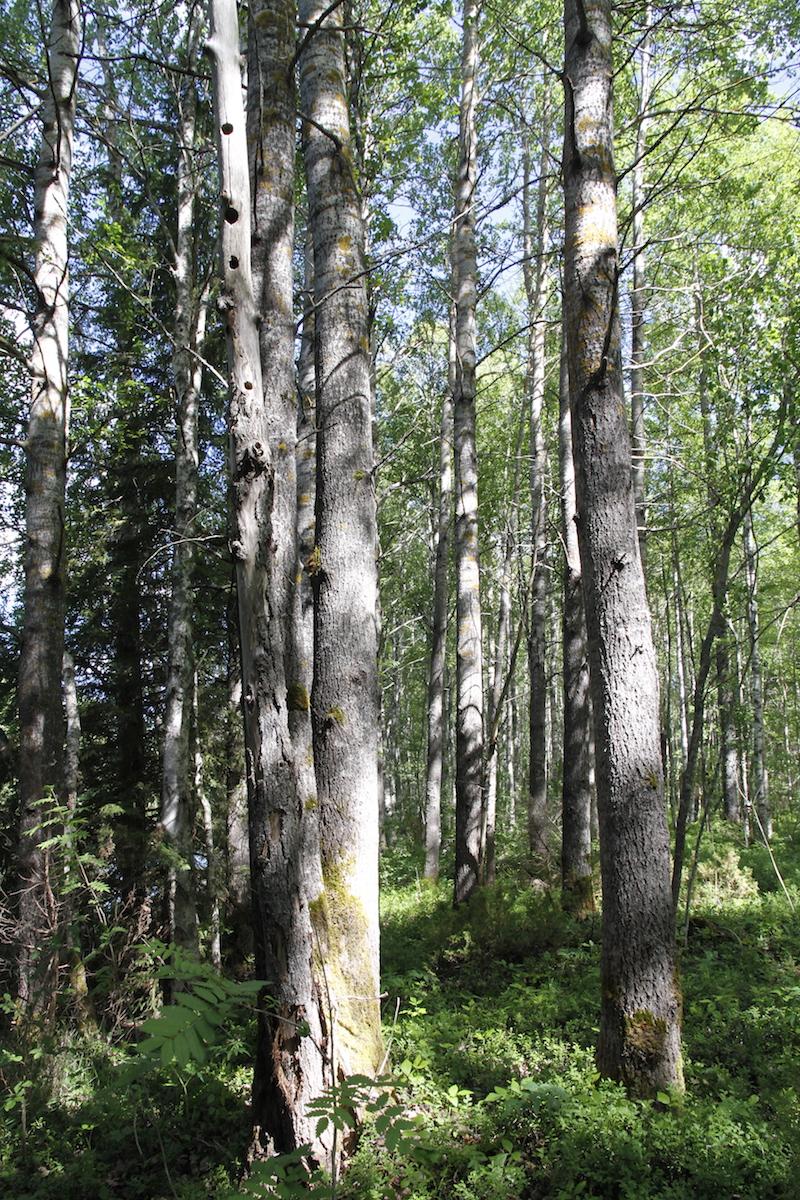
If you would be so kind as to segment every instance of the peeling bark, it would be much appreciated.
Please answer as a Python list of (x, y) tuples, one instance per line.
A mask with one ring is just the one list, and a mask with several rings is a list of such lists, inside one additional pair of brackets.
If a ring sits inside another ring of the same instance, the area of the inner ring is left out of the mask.
[[(229, 370), (230, 468), (241, 653), (256, 971), (268, 984), (270, 1001), (260, 1014), (252, 1102), (253, 1152), (288, 1151), (305, 1142), (319, 1146), (306, 1111), (307, 1100), (320, 1091), (323, 1075), (323, 1019), (315, 969), (311, 909), (315, 901), (313, 857), (307, 851), (313, 809), (300, 789), (290, 729), (291, 691), (286, 677), (287, 611), (291, 580), (279, 577), (277, 562), (294, 568), (294, 502), (292, 498), (291, 551), (275, 540), (287, 532), (281, 505), (287, 492), (275, 478), (288, 464), (294, 490), (294, 454), (274, 446), (275, 428), (286, 397), (294, 395), (291, 278), (285, 269), (287, 235), (291, 243), (291, 200), (287, 205), (285, 162), (264, 163), (266, 175), (255, 170), (265, 248), (257, 303), (251, 264), (251, 195), (245, 118), (242, 102), (238, 20), (235, 0), (211, 0), (211, 52), (221, 190), (222, 309), (225, 313)], [(279, 156), (295, 150), (284, 130), (294, 122), (289, 70), (294, 44), (293, 9), (284, 3), (252, 7), (251, 88), (257, 89), (259, 133)], [(262, 384), (262, 359), (269, 363), (268, 390)], [(259, 340), (258, 308), (265, 331)]]

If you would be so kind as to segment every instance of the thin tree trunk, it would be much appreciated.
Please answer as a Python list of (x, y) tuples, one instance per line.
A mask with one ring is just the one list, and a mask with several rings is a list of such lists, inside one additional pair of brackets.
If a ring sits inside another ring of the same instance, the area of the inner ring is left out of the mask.
[(545, 382), (545, 312), (547, 300), (548, 274), (545, 258), (549, 135), (549, 100), (546, 96), (541, 142), (534, 229), (531, 196), (532, 185), (530, 157), (527, 143), (523, 152), (524, 187), (523, 196), (524, 278), (529, 327), (525, 391), (529, 407), (530, 456), (531, 538), (533, 561), (533, 580), (528, 642), (530, 694), (528, 830), (530, 851), (540, 862), (548, 858), (547, 817), (547, 679), (546, 644), (548, 571), (547, 566), (547, 511), (546, 490), (547, 456), (543, 422)]
[(681, 771), (685, 770), (688, 754), (689, 705), (686, 682), (684, 634), (683, 597), (678, 561), (677, 541), (673, 536), (672, 543), (673, 556), (672, 573), (672, 587), (675, 610), (676, 656), (676, 676), (677, 680), (681, 757)]
[(748, 508), (744, 521), (744, 543), (748, 589), (747, 617), (750, 639), (750, 665), (751, 699), (753, 713), (752, 774), (751, 797), (755, 808), (762, 837), (767, 840), (772, 837), (772, 828), (768, 792), (768, 778), (765, 758), (764, 735), (764, 690), (760, 648), (759, 615), (757, 591), (758, 556), (753, 530), (752, 509)]
[[(192, 860), (193, 769), (190, 760), (189, 734), (192, 717), (193, 660), (192, 643), (194, 548), (199, 463), (198, 409), (203, 372), (197, 353), (204, 339), (207, 301), (199, 292), (195, 256), (195, 221), (199, 181), (195, 147), (197, 98), (193, 79), (178, 97), (177, 235), (175, 242), (175, 347), (172, 366), (177, 404), (175, 513), (172, 585), (167, 631), (168, 656), (161, 801), (161, 825), (168, 846), (181, 862), (169, 868), (170, 938), (183, 949), (197, 952), (197, 911)], [(195, 59), (200, 30), (200, 17), (196, 12), (186, 35), (189, 62)]]
[[(752, 474), (736, 506), (731, 512), (720, 536), (712, 589), (712, 611), (703, 640), (694, 685), (694, 705), (686, 765), (682, 776), (680, 800), (676, 826), (672, 884), (673, 907), (677, 911), (685, 846), (686, 825), (690, 811), (696, 770), (701, 751), (704, 716), (706, 683), (711, 664), (713, 644), (724, 628), (724, 611), (727, 593), (730, 557), (737, 534), (751, 509), (754, 498), (762, 487), (777, 453), (783, 450), (784, 409), (780, 414), (777, 429), (771, 446)], [(749, 801), (745, 802), (745, 818)]]
[(610, 2), (605, 0), (587, 10), (579, 0), (565, 0), (565, 301), (579, 536), (585, 595), (596, 746), (603, 908), (601, 971), (602, 999), (597, 1063), (602, 1074), (621, 1080), (636, 1095), (651, 1096), (664, 1087), (682, 1088), (680, 1014), (669, 877), (669, 842), (664, 809), (657, 666), (638, 543), (631, 473), (631, 446), (624, 404), (618, 312), (618, 254), (613, 139)]
[(448, 386), (442, 396), (439, 448), (439, 480), (434, 579), (433, 616), (427, 702), (427, 747), (425, 797), (425, 855), (424, 878), (438, 880), (441, 843), (441, 804), (444, 739), (444, 693), (447, 631), (450, 528), (452, 518), (453, 394), (455, 367), (454, 312), (451, 304), (449, 348), (450, 365)]
[[(236, 977), (244, 975), (247, 962), (254, 950), (250, 877), (250, 860), (247, 787), (245, 769), (241, 675), (237, 606), (234, 579), (226, 609), (227, 641), (227, 697), (225, 742), (226, 752), (226, 807), (227, 813), (226, 898), (226, 923), (230, 929), (230, 941), (226, 956), (229, 968)], [(231, 531), (229, 541), (235, 540)]]
[[(719, 632), (715, 656), (718, 719), (720, 734), (721, 779), (725, 815), (729, 821), (738, 822), (740, 818), (740, 806), (738, 782), (738, 746), (735, 723), (735, 711), (730, 676), (729, 647), (724, 624)], [(695, 328), (700, 356), (698, 386), (703, 424), (703, 436), (707, 495), (709, 511), (709, 546), (712, 571), (720, 534), (718, 471), (719, 448), (717, 444), (717, 422), (710, 403), (707, 382), (706, 349), (708, 344), (703, 318), (703, 298), (699, 270), (696, 263), (695, 272)]]
[(353, 173), (341, 9), (333, 9), (322, 0), (300, 0), (300, 24), (315, 28), (314, 36), (305, 41), (300, 62), (304, 150), (314, 259), (317, 407), (316, 544), (307, 565), (314, 589), (314, 674), (311, 705), (325, 903), (319, 906), (318, 930), (326, 966), (326, 984), (334, 1009), (335, 1070), (374, 1075), (383, 1059), (379, 995), (378, 862), (379, 847), (378, 776), (379, 723), (377, 553), (368, 307), (364, 281), (364, 235), (361, 202)]
[[(242, 95), (238, 21), (235, 0), (211, 0), (211, 54), (221, 191), (221, 306), (226, 315), (230, 400), (230, 456), (234, 520), (233, 554), (236, 561), (249, 810), (256, 972), (269, 982), (271, 1003), (260, 1012), (252, 1104), (253, 1152), (288, 1151), (305, 1142), (320, 1145), (306, 1111), (309, 1099), (319, 1092), (324, 1081), (323, 1003), (315, 969), (311, 909), (318, 899), (310, 832), (313, 810), (299, 786), (289, 722), (289, 698), (285, 668), (287, 610), (277, 606), (288, 590), (274, 568), (275, 554), (287, 552), (272, 539), (287, 536), (282, 511), (274, 508), (275, 476), (294, 464), (294, 456), (273, 447), (274, 423), (286, 396), (294, 394), (291, 282), (285, 244), (293, 210), (285, 173), (294, 159), (294, 117), (289, 70), (295, 48), (292, 7), (251, 8), (252, 27), (264, 41), (252, 47), (250, 88), (262, 87), (259, 135), (273, 151), (259, 178), (259, 189), (267, 192), (261, 212), (265, 239), (261, 302), (261, 346), (251, 265), (250, 176)], [(262, 388), (262, 358), (269, 346), (271, 372), (268, 398)], [(295, 507), (292, 503), (290, 565), (294, 565)], [(271, 57), (272, 70), (261, 77), (257, 66)]]
[[(70, 985), (78, 1027), (84, 1032), (94, 1027), (95, 1021), (89, 991), (86, 970), (81, 947), (80, 926), (76, 919), (76, 893), (71, 885), (75, 882), (70, 876), (74, 868), (74, 856), (77, 850), (72, 845), (67, 860), (64, 882), (64, 934), (69, 963)], [(65, 721), (64, 794), (69, 822), (74, 818), (77, 806), (80, 777), (81, 727), (73, 657), (65, 650), (63, 656), (63, 688)]]
[(487, 883), (494, 883), (496, 876), (496, 829), (498, 766), (497, 748), (501, 707), (509, 686), (504, 687), (504, 669), (509, 640), (511, 616), (511, 579), (514, 547), (510, 526), (505, 532), (503, 558), (501, 570), (498, 619), (492, 664), (491, 684), (488, 698), (487, 721), (488, 736), (486, 750), (486, 808), (483, 879)]
[(196, 667), (193, 672), (192, 693), (193, 791), (202, 816), (206, 859), (206, 886), (209, 910), (209, 958), (216, 971), (220, 972), (222, 967), (220, 931), (220, 911), (217, 862), (214, 838), (212, 809), (204, 784), (204, 766), (199, 724), (199, 698), (198, 677)]
[(30, 362), (31, 404), (26, 442), (25, 481), (26, 509), (24, 612), (18, 684), (20, 735), (19, 774), (20, 804), (18, 950), (17, 995), (25, 1011), (49, 1018), (55, 1009), (58, 957), (55, 939), (57, 916), (47, 851), (40, 850), (37, 828), (46, 815), (41, 802), (60, 795), (63, 787), (64, 724), (61, 700), (65, 610), (65, 528), (64, 517), (67, 441), (69, 426), (68, 367), (69, 292), (67, 218), (71, 177), (76, 90), (82, 16), (78, 0), (54, 0), (47, 51), (48, 83), (42, 105), (43, 129), (35, 175), (34, 218), (34, 279), (37, 297)]
[(646, 454), (644, 370), (646, 347), (646, 256), (644, 234), (645, 179), (645, 160), (649, 119), (648, 112), (652, 88), (652, 52), (650, 31), (651, 11), (649, 3), (644, 12), (645, 34), (639, 47), (639, 64), (637, 130), (632, 180), (633, 279), (630, 295), (631, 309), (631, 425), (633, 485), (640, 550), (643, 567), (646, 561), (646, 499), (645, 458)]
[(517, 763), (519, 730), (516, 674), (512, 667), (511, 672), (509, 691), (509, 715), (506, 727), (506, 750), (508, 781), (508, 822), (510, 830), (515, 830), (517, 825)]
[(560, 371), (559, 453), (562, 529), (564, 549), (563, 646), (563, 751), (561, 880), (563, 907), (578, 916), (585, 916), (594, 909), (591, 854), (591, 797), (590, 772), (592, 747), (590, 686), (586, 623), (582, 587), (582, 574), (578, 537), (567, 352), (565, 341), (562, 347)]
[(480, 882), (480, 846), (483, 817), (483, 699), (477, 471), (475, 436), (476, 416), (476, 264), (475, 205), (477, 174), (478, 7), (476, 0), (465, 0), (463, 11), (459, 159), (452, 252), (456, 310), (456, 377), (453, 397), (456, 495), (455, 544), (457, 603), (456, 826), (454, 902), (458, 906), (471, 896)]

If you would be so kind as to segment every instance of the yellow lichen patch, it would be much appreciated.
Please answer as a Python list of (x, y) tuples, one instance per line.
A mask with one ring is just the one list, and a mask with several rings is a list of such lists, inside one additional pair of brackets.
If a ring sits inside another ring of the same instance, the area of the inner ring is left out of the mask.
[(338, 706), (334, 705), (326, 712), (326, 718), (334, 722), (340, 726), (344, 726), (346, 722), (345, 712)]
[(349, 235), (343, 234), (338, 238), (337, 243), (339, 250), (343, 253), (350, 253), (352, 246), (352, 239)]
[(310, 794), (306, 799), (304, 803), (304, 811), (309, 812), (317, 811), (318, 803), (316, 795)]
[(316, 575), (321, 569), (321, 553), (319, 545), (315, 546), (305, 563), (306, 572), (311, 576)]
[(337, 1070), (342, 1074), (362, 1073), (371, 1076), (377, 1073), (383, 1058), (378, 987), (371, 951), (368, 922), (361, 901), (350, 891), (350, 879), (355, 865), (352, 858), (323, 862), (323, 893), (308, 905), (316, 934), (314, 955), (316, 971), (323, 975), (335, 1022), (335, 1040), (337, 1051)]

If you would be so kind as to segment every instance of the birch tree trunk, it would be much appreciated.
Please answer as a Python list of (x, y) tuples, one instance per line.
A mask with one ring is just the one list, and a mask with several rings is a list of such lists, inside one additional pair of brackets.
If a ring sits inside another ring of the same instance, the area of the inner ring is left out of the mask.
[(547, 456), (543, 425), (547, 286), (545, 247), (547, 232), (546, 202), (547, 198), (549, 126), (549, 98), (545, 97), (535, 217), (532, 211), (532, 187), (530, 154), (526, 144), (523, 157), (523, 231), (525, 262), (523, 271), (529, 324), (526, 376), (526, 391), (529, 409), (530, 452), (531, 541), (533, 561), (533, 575), (528, 645), (530, 685), (530, 711), (528, 829), (530, 853), (541, 862), (548, 858), (547, 817), (547, 672), (546, 649), (547, 607), (547, 501), (546, 490)]
[(564, 549), (563, 646), (563, 752), (561, 881), (563, 907), (578, 916), (587, 915), (594, 908), (591, 855), (591, 809), (592, 791), (590, 780), (592, 749), (590, 687), (586, 623), (582, 587), (582, 574), (578, 537), (567, 353), (564, 341), (561, 354), (559, 400), (559, 454), (562, 530)]
[(222, 967), (220, 929), (220, 911), (217, 860), (213, 827), (212, 807), (204, 786), (204, 764), (199, 725), (199, 694), (198, 675), (195, 667), (193, 673), (191, 699), (192, 719), (191, 735), (193, 768), (193, 792), (202, 817), (206, 864), (206, 886), (209, 916), (209, 958), (215, 970), (219, 972)]
[(425, 794), (425, 855), (424, 878), (438, 880), (441, 843), (441, 805), (444, 746), (444, 696), (447, 630), (450, 527), (452, 518), (453, 390), (455, 379), (455, 357), (454, 314), (451, 304), (449, 347), (449, 380), (442, 397), (439, 449), (439, 479), (434, 578), (433, 616), (427, 700), (427, 748)]
[(479, 885), (483, 795), (483, 736), (482, 627), (480, 601), (477, 470), (475, 437), (476, 365), (476, 338), (475, 321), (477, 273), (474, 206), (477, 181), (477, 141), (476, 118), (478, 75), (478, 8), (476, 0), (464, 0), (461, 81), (459, 158), (452, 251), (456, 312), (456, 366), (453, 398), (455, 465), (455, 554), (457, 589), (456, 814), (454, 904), (465, 902)]
[[(720, 498), (718, 483), (719, 446), (717, 436), (718, 420), (710, 404), (707, 383), (706, 351), (708, 342), (703, 316), (703, 296), (697, 263), (695, 269), (695, 329), (700, 357), (698, 384), (703, 425), (703, 438), (709, 519), (709, 556), (711, 563), (712, 576), (721, 533)], [(733, 690), (730, 677), (729, 639), (724, 622), (719, 631), (715, 657), (718, 720), (720, 733), (721, 778), (725, 816), (729, 821), (736, 822), (740, 819), (740, 804), (738, 782), (738, 747)]]
[(652, 89), (652, 51), (650, 30), (651, 10), (648, 4), (644, 13), (645, 34), (639, 47), (639, 65), (637, 130), (632, 181), (633, 280), (630, 293), (631, 311), (631, 416), (632, 472), (637, 525), (642, 563), (644, 568), (646, 552), (646, 516), (645, 457), (646, 453), (644, 371), (646, 343), (646, 254), (644, 237), (645, 165), (649, 119), (648, 112)]
[(638, 543), (631, 473), (631, 449), (623, 395), (618, 309), (618, 253), (613, 138), (610, 0), (586, 8), (577, 0), (565, 0), (565, 300), (579, 535), (585, 595), (595, 729), (603, 907), (601, 974), (602, 999), (597, 1063), (603, 1074), (620, 1080), (636, 1095), (651, 1096), (664, 1087), (682, 1087), (680, 1020), (669, 874), (669, 843), (664, 807), (657, 668)]
[[(244, 976), (246, 964), (254, 949), (250, 884), (250, 863), (247, 791), (243, 734), (243, 715), (237, 607), (234, 578), (226, 610), (227, 638), (227, 702), (225, 735), (227, 836), (226, 844), (226, 924), (230, 930), (230, 940), (226, 955), (229, 967), (235, 976)], [(229, 542), (236, 540), (230, 530)]]
[[(197, 198), (199, 182), (195, 145), (197, 97), (193, 79), (177, 93), (178, 112), (177, 228), (173, 272), (175, 284), (175, 343), (172, 366), (177, 406), (175, 512), (172, 587), (167, 629), (168, 663), (162, 775), (161, 824), (167, 844), (181, 862), (169, 870), (169, 910), (170, 938), (185, 950), (197, 951), (197, 909), (194, 883), (192, 834), (194, 784), (189, 742), (192, 719), (193, 667), (192, 641), (194, 550), (199, 458), (198, 433), (198, 409), (203, 372), (197, 353), (205, 337), (206, 297), (200, 295), (194, 251)], [(200, 14), (195, 11), (187, 33), (188, 62), (196, 59), (200, 28)]]
[(379, 995), (378, 874), (379, 833), (378, 792), (379, 704), (377, 658), (377, 532), (374, 494), (369, 326), (364, 274), (364, 235), (361, 202), (353, 173), (341, 10), (318, 0), (300, 0), (300, 25), (316, 29), (304, 43), (300, 61), (301, 100), (310, 228), (313, 236), (317, 403), (316, 542), (307, 564), (314, 591), (314, 672), (311, 709), (324, 894), (315, 912), (334, 1020), (332, 1055), (336, 1072), (375, 1074), (383, 1058)]
[(20, 735), (19, 774), (20, 808), (18, 950), (17, 995), (25, 1011), (51, 1017), (56, 999), (58, 956), (54, 942), (56, 915), (47, 851), (40, 850), (37, 829), (46, 815), (40, 804), (49, 796), (60, 796), (63, 785), (64, 723), (61, 700), (65, 609), (65, 526), (64, 517), (67, 441), (69, 425), (68, 368), (69, 286), (67, 222), (72, 163), (76, 91), (82, 15), (78, 0), (54, 0), (47, 51), (48, 85), (42, 104), (43, 129), (35, 175), (34, 216), (34, 280), (37, 296), (30, 361), (31, 404), (26, 442), (25, 495), (24, 612), (18, 683)]
[(250, 175), (242, 96), (238, 22), (235, 0), (211, 0), (211, 52), (221, 190), (222, 307), (225, 312), (230, 385), (230, 458), (242, 671), (256, 966), (258, 977), (268, 980), (271, 1001), (260, 1014), (252, 1101), (253, 1153), (293, 1149), (304, 1141), (320, 1147), (305, 1109), (309, 1099), (320, 1091), (324, 1077), (322, 1000), (315, 973), (311, 909), (317, 899), (314, 860), (307, 850), (313, 809), (299, 788), (290, 729), (290, 700), (285, 671), (285, 615), (276, 604), (287, 590), (285, 581), (277, 578), (275, 532), (285, 533), (279, 508), (273, 524), (277, 472), (286, 471), (286, 461), (274, 455), (274, 422), (285, 392), (294, 389), (291, 325), (291, 274), (285, 272), (285, 220), (291, 229), (291, 209), (285, 212), (285, 153), (293, 157), (293, 140), (286, 137), (286, 127), (293, 127), (289, 71), (294, 42), (293, 11), (289, 5), (252, 9), (252, 26), (267, 42), (252, 48), (260, 63), (272, 56), (273, 67), (268, 79), (260, 77), (260, 134), (275, 150), (257, 183), (271, 194), (264, 267), (261, 324), (268, 326), (271, 372), (266, 396), (262, 384), (262, 354), (251, 266)]
[(772, 828), (768, 794), (768, 777), (765, 759), (764, 736), (764, 693), (760, 646), (759, 615), (757, 589), (758, 554), (753, 531), (752, 509), (748, 508), (744, 518), (744, 544), (748, 590), (747, 617), (750, 640), (750, 676), (753, 719), (751, 802), (754, 806), (762, 838), (768, 841), (772, 835)]
[(486, 802), (483, 877), (485, 883), (494, 883), (496, 876), (496, 839), (498, 772), (498, 743), (501, 708), (504, 698), (504, 670), (508, 649), (511, 618), (511, 582), (513, 551), (513, 541), (510, 527), (505, 532), (503, 558), (500, 580), (497, 631), (492, 657), (491, 680), (488, 699), (487, 715), (486, 764)]

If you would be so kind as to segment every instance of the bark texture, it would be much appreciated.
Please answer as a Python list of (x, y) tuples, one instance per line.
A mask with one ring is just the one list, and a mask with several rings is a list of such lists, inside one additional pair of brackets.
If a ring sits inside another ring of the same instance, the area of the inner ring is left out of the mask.
[(478, 484), (475, 436), (476, 366), (476, 332), (475, 321), (477, 272), (474, 204), (477, 179), (477, 141), (476, 118), (478, 75), (478, 8), (476, 0), (465, 0), (463, 11), (459, 158), (452, 251), (456, 312), (456, 360), (454, 397), (455, 501), (455, 551), (457, 598), (456, 822), (454, 900), (456, 906), (469, 898), (479, 884), (483, 798), (483, 739), (482, 634), (478, 529)]
[(547, 500), (546, 496), (547, 454), (543, 423), (545, 384), (545, 318), (548, 278), (545, 250), (547, 231), (547, 194), (549, 135), (549, 101), (546, 97), (534, 212), (530, 156), (526, 145), (523, 162), (524, 183), (523, 190), (524, 280), (530, 328), (528, 338), (526, 378), (526, 396), (529, 410), (532, 582), (531, 606), (528, 639), (528, 660), (530, 677), (528, 827), (530, 852), (541, 862), (548, 857), (547, 818), (547, 579)]
[(37, 828), (45, 817), (41, 801), (60, 794), (63, 786), (64, 722), (61, 697), (65, 602), (64, 564), (66, 453), (69, 423), (68, 364), (69, 288), (67, 222), (72, 162), (76, 86), (81, 36), (81, 12), (78, 0), (54, 0), (47, 51), (48, 85), (42, 103), (43, 129), (35, 175), (34, 216), (34, 279), (37, 295), (30, 362), (31, 404), (26, 442), (25, 485), (24, 613), (18, 684), (20, 735), (19, 773), (20, 805), (18, 951), (18, 997), (26, 1010), (47, 1015), (53, 1010), (57, 986), (56, 912), (47, 852), (40, 849)]
[(632, 178), (632, 194), (633, 276), (630, 294), (631, 310), (631, 417), (632, 473), (637, 525), (642, 562), (644, 567), (646, 550), (646, 516), (645, 459), (646, 455), (644, 369), (646, 346), (646, 255), (644, 234), (645, 178), (645, 160), (649, 119), (648, 113), (652, 88), (652, 50), (650, 32), (651, 10), (648, 4), (643, 15), (646, 31), (639, 48), (639, 64), (637, 130)]
[(577, 0), (565, 0), (565, 120), (564, 175), (566, 230), (564, 282), (579, 534), (584, 583), (595, 729), (603, 904), (602, 995), (598, 1064), (602, 1074), (621, 1080), (635, 1095), (650, 1096), (667, 1086), (682, 1087), (679, 996), (676, 969), (660, 739), (658, 675), (637, 536), (631, 473), (631, 448), (623, 394), (618, 311), (618, 252), (613, 137), (610, 3), (603, 0), (587, 9)]
[[(291, 289), (286, 300), (284, 263), (287, 214), (277, 212), (284, 203), (285, 179), (282, 161), (264, 183), (273, 201), (264, 235), (269, 241), (261, 285), (276, 307), (268, 316), (270, 377), (268, 398), (262, 386), (262, 358), (251, 264), (251, 188), (241, 84), (238, 22), (235, 0), (212, 0), (210, 40), (221, 185), (222, 306), (225, 311), (230, 384), (230, 460), (240, 636), (256, 965), (258, 976), (269, 981), (270, 1002), (260, 1016), (252, 1103), (254, 1151), (291, 1150), (299, 1143), (317, 1141), (304, 1109), (309, 1098), (319, 1092), (323, 1077), (322, 1015), (313, 962), (309, 860), (306, 850), (308, 808), (295, 771), (289, 723), (290, 700), (285, 675), (285, 618), (273, 598), (287, 594), (286, 581), (277, 577), (273, 517), (276, 473), (285, 469), (285, 460), (273, 456), (274, 423), (267, 412), (294, 383), (291, 339), (286, 330), (291, 321)], [(253, 26), (272, 43), (254, 52), (276, 58), (268, 101), (261, 93), (261, 121), (276, 123), (260, 133), (274, 139), (275, 154), (294, 150), (282, 136), (283, 127), (292, 122), (288, 75), (294, 27), (291, 10), (282, 5), (265, 21), (253, 6)]]
[[(483, 842), (483, 881), (490, 884), (496, 880), (496, 841), (498, 774), (498, 740), (503, 705), (511, 683), (507, 676), (504, 682), (504, 673), (509, 644), (511, 620), (511, 584), (513, 560), (513, 540), (510, 526), (504, 535), (504, 547), (499, 588), (498, 618), (492, 656), (491, 677), (488, 697), (485, 778), (485, 824)], [(512, 649), (511, 672), (515, 665), (515, 656)]]
[[(250, 866), (247, 787), (245, 774), (241, 672), (236, 595), (234, 578), (227, 606), (227, 683), (228, 701), (226, 713), (225, 751), (226, 755), (226, 808), (227, 812), (225, 922), (231, 931), (226, 948), (226, 961), (235, 975), (245, 975), (247, 963), (254, 950), (250, 888)], [(231, 531), (229, 541), (235, 540)]]
[(378, 792), (379, 702), (377, 660), (377, 535), (373, 468), (369, 325), (364, 275), (364, 235), (361, 201), (353, 173), (342, 10), (315, 0), (301, 0), (300, 25), (315, 27), (300, 56), (301, 105), (310, 226), (313, 240), (317, 402), (316, 543), (306, 565), (314, 590), (314, 672), (311, 703), (322, 873), (324, 892), (314, 911), (334, 1020), (331, 1052), (336, 1072), (375, 1074), (382, 1059), (379, 990), (378, 875), (379, 831)]
[(590, 781), (592, 750), (590, 683), (586, 623), (582, 589), (582, 574), (578, 537), (567, 353), (563, 342), (560, 369), (559, 448), (562, 530), (564, 549), (563, 644), (563, 748), (561, 873), (563, 907), (581, 917), (593, 910), (591, 847), (591, 824), (592, 790)]
[[(169, 868), (169, 934), (178, 946), (197, 951), (197, 912), (193, 865), (193, 766), (189, 750), (194, 668), (192, 646), (194, 547), (199, 462), (198, 409), (203, 371), (197, 354), (205, 333), (206, 301), (198, 286), (194, 248), (196, 204), (199, 184), (195, 145), (197, 98), (193, 80), (177, 94), (178, 112), (177, 228), (173, 274), (175, 283), (175, 346), (172, 365), (175, 391), (177, 426), (175, 446), (175, 514), (171, 596), (168, 618), (168, 665), (162, 774), (161, 825), (168, 846), (180, 861)], [(188, 31), (188, 61), (195, 61), (200, 24), (200, 14), (196, 11)]]
[(451, 362), (449, 385), (442, 396), (441, 423), (439, 445), (439, 476), (434, 573), (433, 613), (427, 700), (427, 748), (425, 794), (425, 855), (424, 878), (438, 880), (441, 843), (441, 803), (444, 748), (444, 700), (447, 628), (450, 531), (452, 512), (453, 403), (452, 386), (455, 367), (455, 349), (453, 312), (451, 308), (450, 358)]

